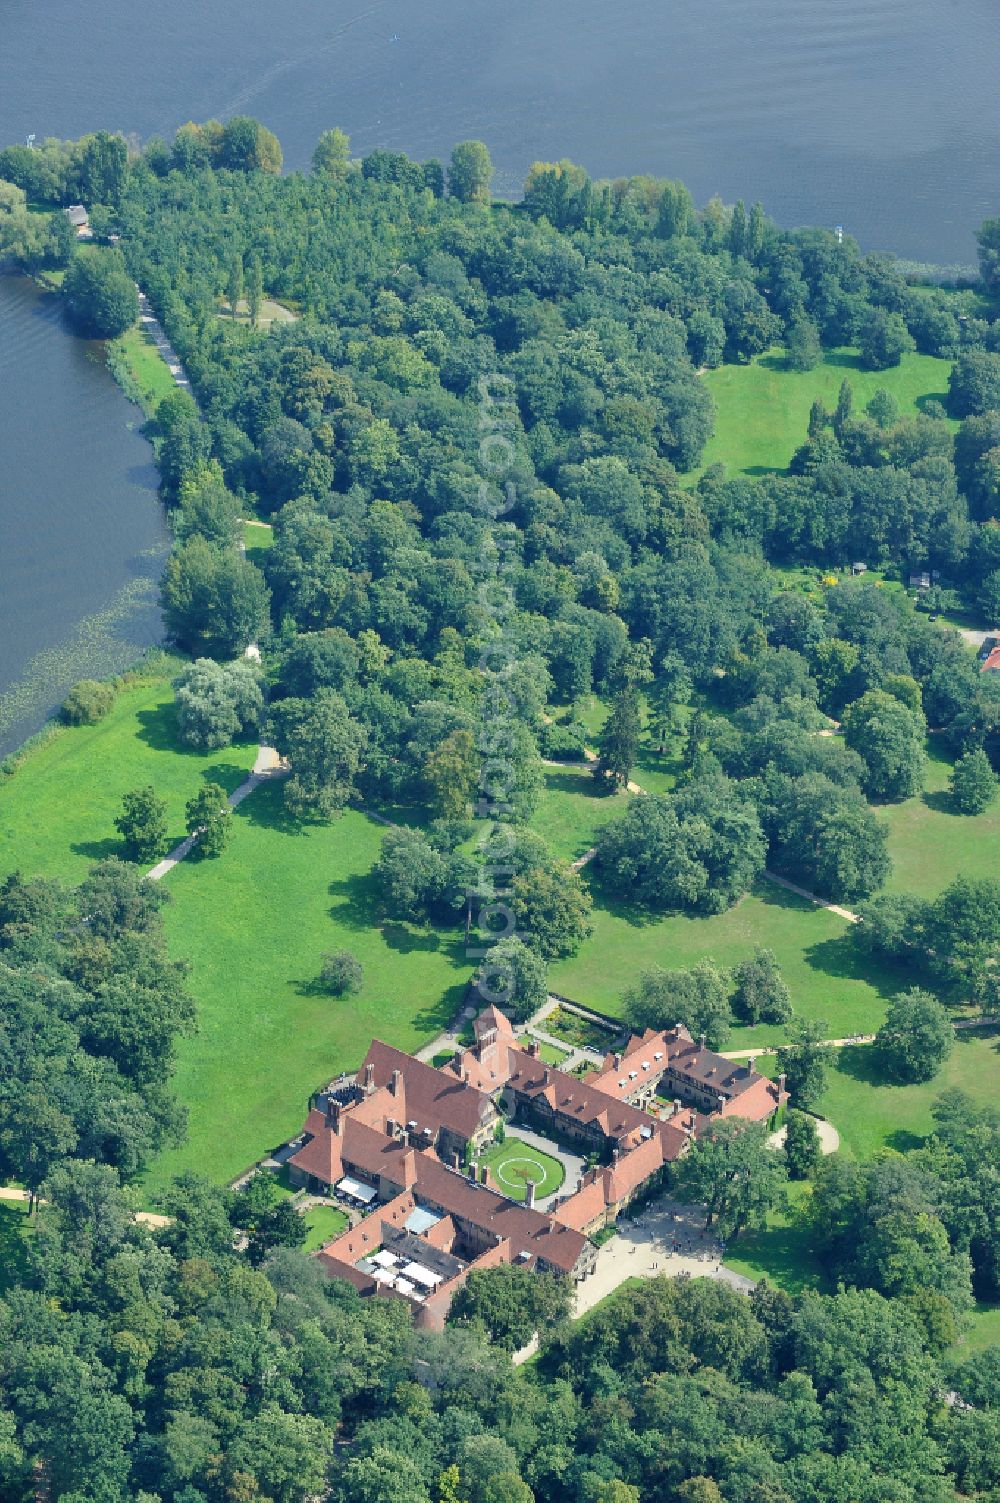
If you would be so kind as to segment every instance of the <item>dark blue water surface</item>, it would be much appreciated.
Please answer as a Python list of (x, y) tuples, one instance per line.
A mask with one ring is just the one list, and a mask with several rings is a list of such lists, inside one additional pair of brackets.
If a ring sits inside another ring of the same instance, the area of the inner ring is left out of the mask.
[(941, 262), (973, 260), (973, 228), (985, 214), (1000, 212), (1000, 9), (995, 0), (279, 0), (174, 0), (158, 6), (134, 0), (5, 0), (0, 11), (0, 140), (19, 139), (27, 133), (73, 135), (98, 127), (165, 136), (186, 119), (254, 112), (279, 134), (290, 166), (304, 167), (320, 131), (334, 124), (349, 130), (359, 154), (379, 145), (443, 157), (456, 140), (475, 135), (489, 142), (504, 190), (516, 191), (532, 159), (569, 156), (597, 175), (643, 172), (683, 177), (701, 202), (717, 191), (728, 201), (759, 198), (781, 223), (843, 223), (868, 247)]
[(23, 278), (0, 277), (0, 756), (41, 725), (74, 681), (83, 676), (121, 671), (161, 635), (156, 583), (163, 566), (167, 537), (150, 447), (136, 430), (142, 414), (118, 390), (94, 346), (65, 332), (59, 301)]

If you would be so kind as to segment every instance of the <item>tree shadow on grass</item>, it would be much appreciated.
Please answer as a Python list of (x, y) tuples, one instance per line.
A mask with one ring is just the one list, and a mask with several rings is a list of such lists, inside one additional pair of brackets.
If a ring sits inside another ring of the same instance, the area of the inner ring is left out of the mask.
[(883, 998), (891, 998), (913, 984), (913, 975), (902, 967), (895, 967), (883, 962), (878, 962), (860, 952), (851, 934), (847, 934), (819, 941), (804, 950), (804, 957), (811, 969), (836, 977), (866, 983)]
[(103, 861), (116, 856), (122, 856), (122, 847), (119, 838), (108, 838), (101, 840), (82, 841), (71, 843), (70, 848), (73, 852), (95, 862)]
[(921, 793), (921, 802), (928, 808), (936, 812), (948, 815), (956, 816), (961, 813), (957, 808), (952, 794), (946, 790)]
[(283, 780), (262, 783), (256, 788), (252, 795), (240, 804), (237, 814), (266, 829), (289, 835), (300, 834), (312, 824), (327, 824), (327, 820), (305, 821), (292, 816), (285, 807), (283, 797)]
[(403, 954), (407, 954), (415, 951), (428, 952), (440, 951), (442, 947), (441, 937), (433, 931), (419, 931), (399, 922), (386, 922), (381, 925), (380, 932), (384, 941), (389, 948)]
[(888, 1134), (885, 1140), (886, 1146), (900, 1153), (906, 1153), (923, 1147), (926, 1141), (925, 1137), (905, 1129), (898, 1129)]
[(369, 931), (381, 927), (385, 916), (382, 910), (377, 879), (372, 871), (368, 871), (334, 879), (327, 887), (328, 894), (335, 900), (329, 910), (330, 917), (339, 925), (349, 929)]
[(557, 768), (545, 767), (545, 782), (548, 790), (578, 797), (591, 797), (602, 802), (613, 797), (608, 787), (600, 783), (590, 775), (589, 766), (585, 761)]
[(431, 1002), (414, 1015), (412, 1020), (413, 1026), (423, 1032), (432, 1034), (447, 1027), (459, 1012), (465, 1001), (468, 991), (468, 979), (457, 981), (446, 989), (437, 1000)]
[(945, 408), (946, 412), (948, 407), (949, 395), (947, 392), (938, 392), (934, 393), (926, 393), (916, 398), (915, 403), (916, 408), (922, 413), (925, 412), (929, 404), (936, 403)]
[(401, 954), (438, 952), (447, 947), (450, 935), (431, 927), (387, 919), (383, 911), (378, 882), (373, 872), (369, 871), (334, 880), (327, 889), (334, 901), (329, 910), (330, 917), (338, 926), (358, 932), (378, 931), (387, 948)]
[(832, 367), (848, 369), (858, 372), (866, 371), (857, 353), (843, 349), (825, 351), (824, 358), (824, 363)]
[(172, 701), (138, 711), (137, 718), (140, 726), (139, 739), (154, 750), (161, 751), (169, 751), (181, 755), (196, 757), (202, 754), (184, 746), (178, 737), (175, 706)]
[(874, 1044), (845, 1046), (838, 1051), (835, 1068), (840, 1074), (848, 1077), (857, 1082), (880, 1088), (892, 1086), (896, 1083), (886, 1078), (881, 1065), (880, 1051)]

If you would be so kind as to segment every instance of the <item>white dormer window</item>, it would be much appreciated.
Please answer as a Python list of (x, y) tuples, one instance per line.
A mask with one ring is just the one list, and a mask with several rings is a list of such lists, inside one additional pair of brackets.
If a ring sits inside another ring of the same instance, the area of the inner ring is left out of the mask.
[(663, 1059), (663, 1051), (656, 1051), (653, 1056), (654, 1060), (658, 1062)]
[(650, 1064), (647, 1060), (642, 1063), (642, 1069), (647, 1072), (650, 1068)]

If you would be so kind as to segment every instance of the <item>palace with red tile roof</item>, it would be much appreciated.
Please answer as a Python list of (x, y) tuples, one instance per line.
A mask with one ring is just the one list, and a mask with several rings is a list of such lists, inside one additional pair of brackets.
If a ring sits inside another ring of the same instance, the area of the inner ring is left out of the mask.
[[(364, 1294), (407, 1298), (419, 1325), (441, 1327), (452, 1298), (471, 1269), (512, 1263), (582, 1279), (593, 1269), (597, 1253), (590, 1236), (613, 1221), (632, 1200), (662, 1184), (668, 1165), (683, 1155), (711, 1115), (733, 1113), (760, 1121), (773, 1116), (787, 1098), (784, 1090), (747, 1067), (735, 1065), (695, 1044), (683, 1028), (631, 1039), (622, 1053), (610, 1056), (584, 1080), (541, 1062), (536, 1041), (520, 1042), (505, 1014), (490, 1006), (475, 1020), (475, 1043), (438, 1069), (374, 1040), (353, 1084), (321, 1093), (305, 1124), (302, 1143), (288, 1161), (292, 1183), (341, 1195), (368, 1211), (363, 1220), (322, 1249), (318, 1259), (329, 1274), (346, 1278)], [(504, 1116), (600, 1158), (569, 1190), (536, 1208), (530, 1181), (523, 1204), (501, 1193), (475, 1155), (492, 1141)], [(663, 1081), (674, 1100), (656, 1100)]]

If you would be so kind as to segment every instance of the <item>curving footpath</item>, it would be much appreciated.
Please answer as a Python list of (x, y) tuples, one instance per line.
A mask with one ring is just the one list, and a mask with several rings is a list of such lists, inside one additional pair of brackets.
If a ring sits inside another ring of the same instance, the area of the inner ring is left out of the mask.
[[(235, 809), (263, 782), (286, 776), (289, 769), (273, 747), (260, 745), (254, 765), (249, 776), (227, 799), (230, 809)], [(164, 858), (144, 874), (149, 881), (159, 881), (188, 856), (197, 842), (198, 834), (192, 834), (180, 843)]]

